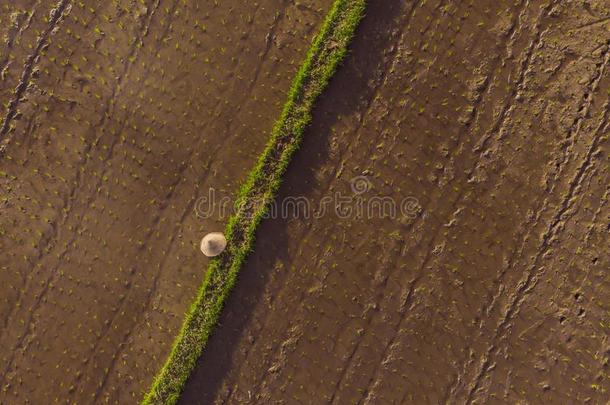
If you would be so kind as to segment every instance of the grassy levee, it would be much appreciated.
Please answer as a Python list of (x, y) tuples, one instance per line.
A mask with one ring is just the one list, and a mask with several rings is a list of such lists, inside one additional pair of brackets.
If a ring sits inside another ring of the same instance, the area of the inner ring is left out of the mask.
[(275, 197), (292, 156), (299, 146), (304, 131), (311, 120), (311, 112), (316, 99), (326, 86), (344, 57), (355, 30), (364, 13), (366, 0), (335, 0), (308, 52), (306, 57), (294, 80), (282, 112), (274, 126), (269, 140), (257, 163), (238, 193), (236, 213), (229, 220), (226, 230), (228, 246), (224, 253), (210, 262), (206, 275), (195, 300), (187, 313), (180, 332), (173, 344), (171, 352), (141, 404), (176, 404), (186, 381), (196, 364), (218, 319), (223, 306), (236, 280), (237, 275), (254, 243), (256, 229), (267, 211), (270, 203)]

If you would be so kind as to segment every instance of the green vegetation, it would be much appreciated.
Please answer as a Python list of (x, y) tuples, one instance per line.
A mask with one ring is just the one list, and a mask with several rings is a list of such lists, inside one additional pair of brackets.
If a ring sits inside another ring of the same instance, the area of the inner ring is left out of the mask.
[(225, 233), (229, 242), (227, 250), (219, 257), (211, 261), (206, 276), (195, 300), (187, 314), (181, 330), (174, 343), (169, 357), (143, 400), (143, 404), (175, 404), (187, 379), (194, 367), (218, 318), (224, 304), (234, 284), (239, 270), (253, 247), (256, 229), (267, 211), (269, 204), (275, 196), (291, 158), (299, 145), (304, 131), (311, 119), (311, 112), (315, 101), (327, 84), (347, 52), (347, 47), (365, 10), (365, 0), (335, 0), (335, 1), (293, 82), (288, 98), (281, 115), (273, 128), (271, 137), (257, 164), (238, 193), (238, 211), (230, 219)]

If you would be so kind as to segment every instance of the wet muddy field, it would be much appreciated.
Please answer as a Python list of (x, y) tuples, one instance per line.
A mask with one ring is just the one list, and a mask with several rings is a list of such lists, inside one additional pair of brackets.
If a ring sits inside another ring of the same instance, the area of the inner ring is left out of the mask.
[(291, 82), (331, 2), (326, 0), (237, 2), (149, 0), (143, 1), (0, 1), (0, 104), (0, 331), (0, 403), (136, 403), (163, 362), (208, 264), (199, 250), (199, 241), (206, 232), (223, 229), (226, 217), (197, 217), (195, 207), (212, 187), (220, 195), (233, 195), (260, 153), (284, 101)]
[[(349, 57), (316, 107), (312, 124), (283, 184), (278, 202), (301, 197), (312, 208), (307, 215), (293, 211), (262, 223), (255, 247), (196, 370), (189, 381), (180, 403), (337, 403), (606, 403), (610, 394), (610, 323), (609, 173), (608, 154), (610, 126), (610, 5), (602, 0), (580, 1), (533, 0), (525, 1), (425, 1), (371, 0)], [(327, 210), (322, 202), (337, 194), (373, 210)], [(380, 199), (389, 205), (370, 205)]]

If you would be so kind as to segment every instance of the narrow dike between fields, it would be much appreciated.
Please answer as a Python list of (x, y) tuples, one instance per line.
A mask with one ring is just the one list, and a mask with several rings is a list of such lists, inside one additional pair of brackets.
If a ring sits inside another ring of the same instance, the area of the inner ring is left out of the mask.
[(255, 232), (277, 192), (292, 156), (299, 146), (304, 131), (311, 120), (311, 112), (316, 100), (328, 83), (346, 54), (348, 46), (365, 11), (365, 0), (335, 0), (335, 1), (294, 80), (283, 110), (272, 131), (270, 140), (244, 185), (239, 191), (237, 201), (238, 211), (230, 218), (226, 231), (229, 246), (224, 253), (211, 261), (204, 280), (195, 300), (187, 314), (181, 330), (173, 345), (170, 355), (155, 379), (151, 388), (143, 400), (143, 404), (176, 404), (186, 381), (196, 364), (218, 319), (223, 306), (236, 280), (238, 273), (254, 244)]

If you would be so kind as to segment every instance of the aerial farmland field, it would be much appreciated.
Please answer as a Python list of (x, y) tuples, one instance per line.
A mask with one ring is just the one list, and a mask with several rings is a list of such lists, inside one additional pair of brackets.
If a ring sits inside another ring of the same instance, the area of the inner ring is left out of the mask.
[[(610, 160), (610, 5), (607, 1), (519, 0), (260, 0), (255, 2), (168, 0), (0, 1), (0, 404), (93, 403), (269, 404), (606, 403), (610, 400)], [(206, 258), (202, 237), (223, 230), (226, 236), (216, 258)], [(228, 200), (235, 213), (217, 208)]]
[[(3, 24), (14, 39), (3, 44), (2, 118), (6, 118), (2, 130), (0, 243), (1, 293), (0, 313), (1, 403), (79, 402), (138, 402), (162, 363), (205, 272), (206, 261), (197, 248), (203, 230), (224, 228), (213, 217), (205, 221), (192, 214), (197, 197), (210, 188), (233, 194), (265, 145), (267, 134), (281, 108), (291, 81), (330, 2), (305, 1), (295, 4), (268, 0), (245, 4), (155, 1), (18, 2), (1, 2)], [(22, 79), (26, 90), (15, 90)]]

